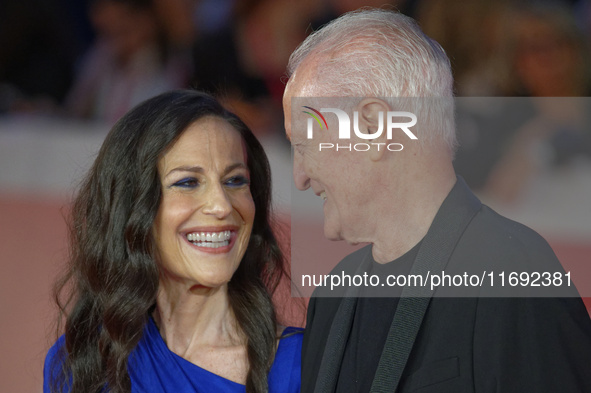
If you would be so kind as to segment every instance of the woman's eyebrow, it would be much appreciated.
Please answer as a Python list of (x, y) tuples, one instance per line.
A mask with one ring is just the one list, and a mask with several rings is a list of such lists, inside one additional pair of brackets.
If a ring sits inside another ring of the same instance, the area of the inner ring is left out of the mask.
[(203, 168), (199, 166), (181, 166), (173, 169), (169, 171), (166, 175), (166, 177), (168, 177), (176, 172), (188, 172), (199, 173), (203, 173), (205, 172)]
[[(181, 166), (173, 169), (167, 173), (166, 177), (168, 177), (176, 172), (188, 172), (199, 173), (203, 173), (206, 171), (202, 167), (198, 166)], [(247, 164), (241, 162), (237, 162), (226, 167), (223, 173), (226, 174), (238, 168), (242, 168), (248, 170)]]
[(226, 174), (236, 169), (240, 168), (248, 170), (248, 168), (246, 164), (242, 162), (237, 162), (226, 167), (224, 173), (225, 174)]

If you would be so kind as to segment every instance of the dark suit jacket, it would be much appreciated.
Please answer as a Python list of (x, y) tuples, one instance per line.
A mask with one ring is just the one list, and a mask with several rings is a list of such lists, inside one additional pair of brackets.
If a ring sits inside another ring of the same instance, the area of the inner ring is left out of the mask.
[[(458, 393), (591, 392), (591, 322), (582, 301), (574, 292), (573, 297), (487, 297), (481, 288), (471, 288), (473, 296), (446, 298), (445, 290), (437, 291), (430, 302), (396, 392), (445, 393)], [(476, 213), (458, 238), (445, 269), (450, 274), (482, 269), (498, 273), (502, 271), (543, 271), (562, 272), (562, 268), (548, 244), (531, 229), (500, 216), (487, 207), (480, 204), (460, 178), (441, 207), (440, 212), (451, 211), (465, 204), (476, 204)], [(313, 392), (323, 355), (327, 350), (326, 345), (341, 298), (313, 297), (310, 301), (303, 347), (302, 368), (302, 393)], [(361, 260), (372, 250), (367, 246), (345, 258), (332, 272), (355, 272)], [(434, 220), (451, 216), (439, 213)], [(326, 295), (320, 287), (314, 295)]]

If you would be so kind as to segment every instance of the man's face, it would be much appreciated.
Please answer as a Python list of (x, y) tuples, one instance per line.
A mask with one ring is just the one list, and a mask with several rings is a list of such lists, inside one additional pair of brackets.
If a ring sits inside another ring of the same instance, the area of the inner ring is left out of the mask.
[[(360, 166), (360, 155), (354, 152), (329, 150), (319, 151), (318, 143), (323, 142), (338, 143), (337, 136), (326, 132), (316, 132), (313, 139), (307, 139), (306, 127), (308, 115), (296, 109), (292, 110), (292, 102), (291, 98), (301, 96), (300, 82), (295, 74), (286, 89), (283, 100), (286, 134), (294, 149), (293, 175), (296, 187), (302, 191), (311, 188), (313, 192), (324, 200), (324, 235), (331, 240), (345, 240), (353, 244), (363, 240), (359, 235), (364, 228), (364, 221), (368, 221), (363, 213), (364, 207), (370, 201), (364, 200), (372, 193), (362, 187), (363, 178)], [(335, 116), (327, 117), (328, 129), (337, 130), (338, 126)], [(300, 77), (305, 77), (306, 73), (299, 73)]]

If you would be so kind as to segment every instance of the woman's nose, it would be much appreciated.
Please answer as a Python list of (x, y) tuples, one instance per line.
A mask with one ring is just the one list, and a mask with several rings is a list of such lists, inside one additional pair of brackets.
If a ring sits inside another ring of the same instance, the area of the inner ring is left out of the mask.
[(232, 205), (230, 200), (224, 188), (221, 184), (216, 184), (210, 186), (206, 196), (206, 201), (203, 210), (204, 214), (214, 215), (217, 219), (222, 219), (228, 216), (232, 209)]

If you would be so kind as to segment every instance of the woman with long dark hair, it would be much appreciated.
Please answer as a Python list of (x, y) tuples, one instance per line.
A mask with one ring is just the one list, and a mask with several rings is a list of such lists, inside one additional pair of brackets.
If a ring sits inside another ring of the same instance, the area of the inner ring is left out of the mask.
[[(293, 328), (282, 329), (278, 324), (271, 296), (285, 274), (283, 256), (271, 228), (270, 204), (271, 192), (269, 164), (262, 147), (245, 124), (211, 97), (200, 92), (183, 90), (166, 93), (146, 101), (128, 112), (111, 130), (74, 203), (72, 215), (71, 255), (68, 274), (57, 287), (58, 304), (66, 318), (64, 334), (51, 349), (46, 359), (44, 392), (299, 392), (301, 335)], [(59, 302), (60, 294), (66, 287), (72, 290), (67, 302)]]

